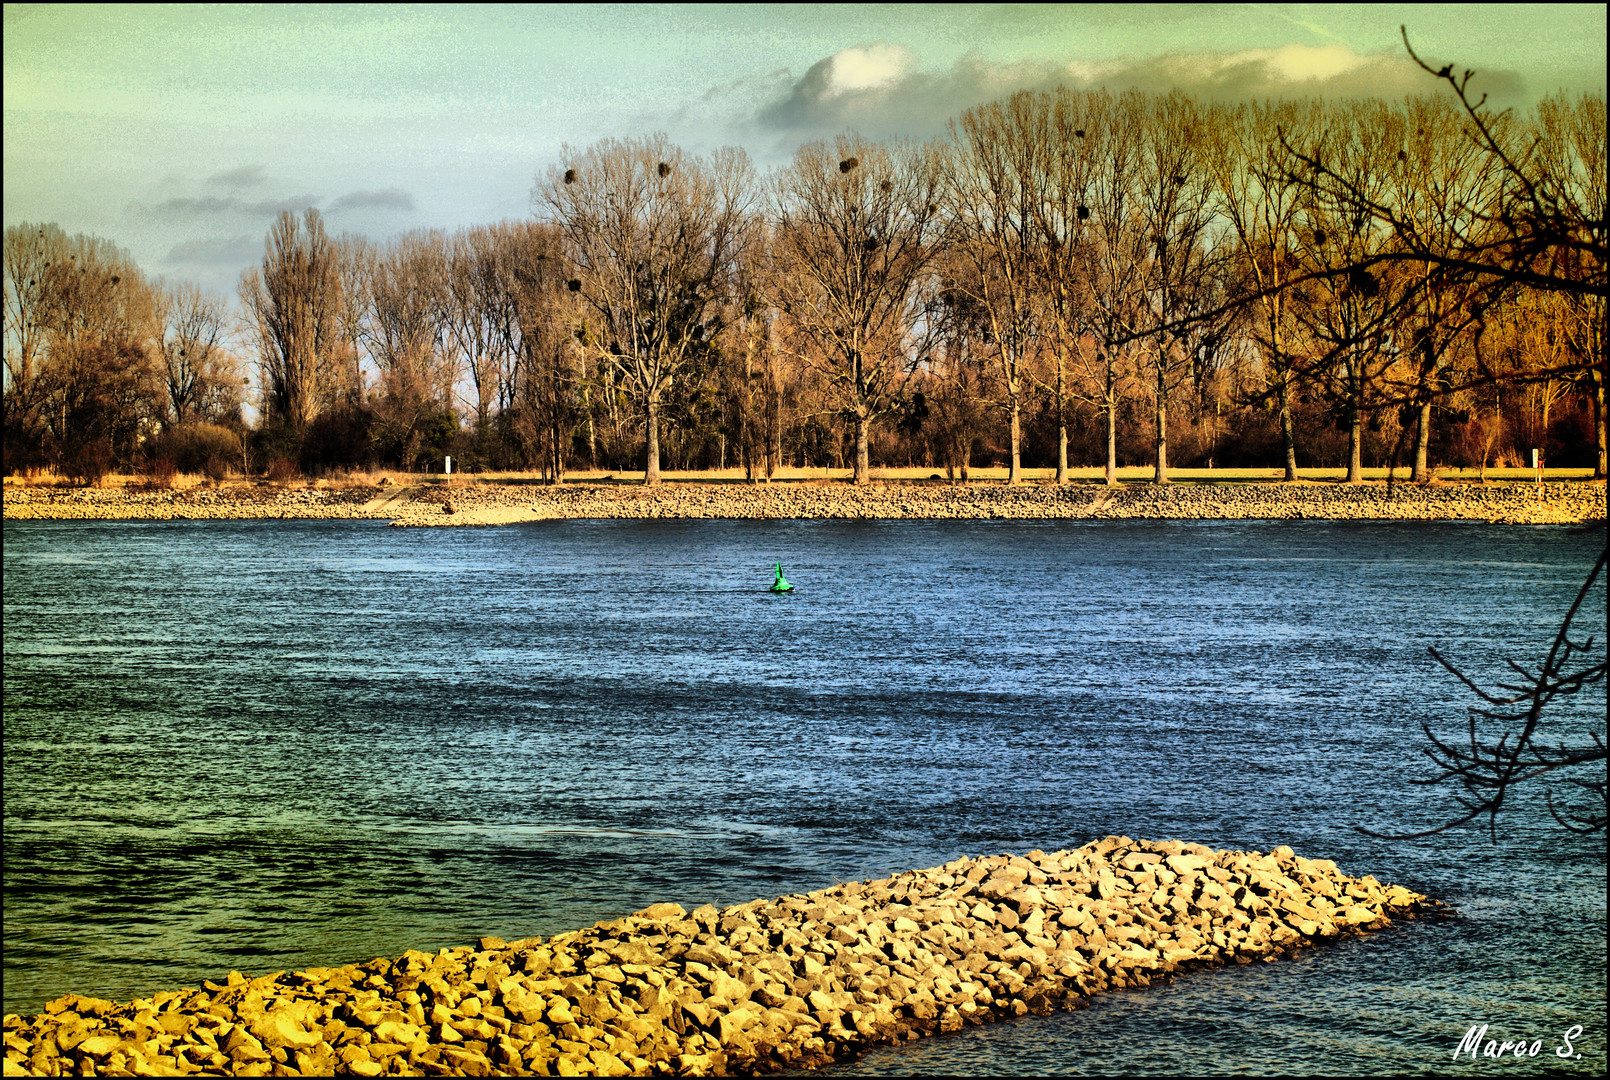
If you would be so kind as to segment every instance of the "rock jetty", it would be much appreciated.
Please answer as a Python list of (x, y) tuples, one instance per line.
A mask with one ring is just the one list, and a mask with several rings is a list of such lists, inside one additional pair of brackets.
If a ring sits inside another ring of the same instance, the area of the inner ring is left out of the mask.
[(637, 484), (583, 483), (553, 487), (468, 480), (440, 483), (345, 487), (240, 482), (181, 491), (6, 486), (3, 511), (6, 519), (292, 519), (325, 518), (377, 519), (408, 526), (485, 525), (559, 519), (1231, 519), (1466, 520), (1519, 524), (1577, 524), (1606, 518), (1606, 489), (1603, 481), (1565, 481), (1541, 485), (1514, 482), (1433, 484), (1235, 483), (1103, 486), (1084, 482), (1065, 486), (889, 482), (864, 487), (808, 482), (756, 485), (729, 483), (668, 483), (651, 489)]
[(869, 1048), (1005, 1018), (1080, 1006), (1101, 991), (1142, 986), (1186, 969), (1267, 959), (1308, 944), (1376, 929), (1442, 906), (1425, 896), (1277, 848), (1266, 854), (1108, 836), (1076, 850), (957, 859), (940, 867), (720, 909), (660, 903), (631, 915), (546, 940), (483, 938), (478, 944), (330, 968), (226, 979), (123, 1003), (69, 995), (51, 1002), (40, 1016), (4, 1017), (5, 1075), (193, 1074), (272, 1075), (697, 1075), (798, 1069), (856, 1056)]

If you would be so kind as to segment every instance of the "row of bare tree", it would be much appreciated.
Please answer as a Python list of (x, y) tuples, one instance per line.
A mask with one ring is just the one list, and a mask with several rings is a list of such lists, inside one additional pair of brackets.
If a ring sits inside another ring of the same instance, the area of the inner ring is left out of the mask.
[(7, 228), (4, 243), (6, 363), (4, 405), (6, 470), (49, 463), (64, 471), (93, 480), (119, 463), (135, 461), (159, 420), (175, 425), (215, 425), (239, 421), (242, 387), (238, 361), (229, 348), (230, 326), (223, 303), (192, 285), (149, 282), (126, 252), (99, 238), (64, 234), (56, 225), (23, 225)]
[(1366, 431), (1385, 411), (1412, 412), (1414, 477), (1427, 477), (1435, 407), (1459, 401), (1502, 409), (1501, 387), (1542, 387), (1545, 402), (1575, 385), (1592, 405), (1597, 473), (1604, 475), (1604, 100), (1550, 98), (1526, 121), (1461, 109), (1447, 98), (1207, 107), (1185, 96), (1062, 92), (1020, 95), (968, 111), (941, 145), (876, 145), (851, 136), (803, 147), (788, 167), (759, 183), (739, 152), (694, 159), (659, 139), (602, 142), (550, 170), (534, 193), (540, 215), (560, 226), (574, 290), (605, 332), (589, 358), (609, 364), (644, 415), (647, 481), (656, 481), (659, 401), (710, 343), (763, 341), (798, 361), (822, 407), (854, 424), (856, 479), (867, 479), (870, 425), (879, 417), (933, 396), (963, 431), (985, 410), (1001, 419), (1010, 481), (1022, 478), (1022, 413), (1032, 398), (1057, 416), (1057, 480), (1067, 479), (1069, 413), (1082, 402), (1105, 418), (1107, 481), (1116, 482), (1119, 415), (1138, 391), (1150, 405), (1155, 479), (1168, 480), (1170, 405), (1186, 386), (1229, 385), (1239, 406), (1266, 401), (1279, 416), (1287, 478), (1297, 479), (1297, 400), (1320, 399), (1348, 431), (1348, 480), (1361, 479)]
[(534, 220), (401, 236), (386, 244), (327, 235), (318, 214), (282, 215), (269, 234), (263, 264), (243, 277), (239, 325), (196, 289), (147, 284), (128, 257), (104, 242), (28, 225), (6, 231), (6, 468), (105, 456), (128, 462), (186, 424), (241, 424), (243, 352), (258, 366), (259, 466), (284, 455), (314, 467), (382, 461), (413, 468), (449, 449), (473, 465), (538, 469), (556, 481), (574, 458), (616, 469), (635, 456), (655, 484), (665, 447), (681, 466), (742, 464), (757, 479), (785, 462), (850, 463), (864, 482), (875, 459), (965, 471), (976, 452), (1003, 461), (1018, 482), (1027, 452), (1067, 479), (1070, 456), (1105, 463), (1108, 481), (1143, 449), (1162, 483), (1181, 440), (1191, 462), (1298, 465), (1337, 459), (1359, 480), (1366, 457), (1409, 463), (1423, 480), (1433, 460), (1500, 460), (1529, 444), (1587, 457), (1605, 474), (1604, 99), (1551, 97), (1524, 118), (1465, 107), (1462, 94), (1411, 100), (1205, 105), (1184, 96), (1062, 91), (1019, 94), (966, 112), (937, 144), (875, 143), (851, 135), (803, 146), (788, 166), (760, 178), (740, 150), (693, 156), (656, 135), (570, 151), (533, 189)]

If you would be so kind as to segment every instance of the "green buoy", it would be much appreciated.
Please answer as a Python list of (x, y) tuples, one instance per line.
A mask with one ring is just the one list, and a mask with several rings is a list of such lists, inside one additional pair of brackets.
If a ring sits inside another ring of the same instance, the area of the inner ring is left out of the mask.
[(785, 579), (779, 560), (776, 565), (774, 582), (770, 588), (770, 591), (776, 593), (784, 593), (793, 591), (794, 586)]

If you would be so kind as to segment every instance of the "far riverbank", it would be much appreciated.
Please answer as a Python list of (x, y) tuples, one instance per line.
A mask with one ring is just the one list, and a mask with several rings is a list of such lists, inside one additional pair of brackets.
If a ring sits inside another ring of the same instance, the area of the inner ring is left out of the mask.
[(1605, 482), (1583, 481), (1407, 484), (1376, 481), (1352, 485), (1331, 482), (1128, 484), (1110, 488), (1098, 483), (1008, 485), (988, 482), (955, 485), (941, 481), (883, 482), (861, 487), (815, 480), (768, 484), (676, 482), (649, 488), (633, 483), (597, 481), (551, 486), (515, 481), (439, 478), (416, 483), (232, 482), (186, 489), (145, 490), (136, 485), (81, 488), (7, 485), (4, 492), (5, 519), (374, 519), (406, 526), (489, 525), (560, 519), (885, 519), (1462, 520), (1512, 524), (1579, 524), (1606, 518)]

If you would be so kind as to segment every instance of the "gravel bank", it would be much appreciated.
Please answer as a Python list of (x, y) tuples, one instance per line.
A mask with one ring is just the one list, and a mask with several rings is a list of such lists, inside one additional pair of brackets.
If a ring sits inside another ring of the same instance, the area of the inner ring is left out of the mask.
[(120, 488), (8, 487), (4, 488), (4, 517), (9, 520), (48, 519), (104, 520), (366, 518), (389, 520), (396, 515), (383, 508), (406, 503), (413, 489), (363, 487), (349, 488), (287, 487), (246, 482), (211, 488), (148, 491)]
[(243, 483), (214, 489), (144, 492), (111, 489), (5, 488), (4, 515), (7, 519), (367, 518), (388, 520), (398, 525), (484, 525), (556, 519), (643, 518), (803, 519), (1360, 519), (1471, 520), (1523, 524), (1566, 524), (1605, 519), (1605, 483), (1583, 482), (1410, 485), (1274, 484), (1269, 483), (1102, 486), (883, 484), (860, 488), (839, 484), (669, 484), (655, 488), (612, 484), (577, 484), (554, 488), (522, 484), (411, 485), (399, 487), (305, 488)]
[(807, 1067), (856, 1056), (870, 1047), (1055, 1008), (1076, 1008), (1102, 990), (1140, 986), (1189, 968), (1267, 960), (1304, 945), (1375, 929), (1442, 905), (1404, 888), (1342, 874), (1331, 861), (1304, 859), (1283, 846), (1265, 854), (1109, 837), (1073, 851), (965, 859), (876, 881), (689, 913), (670, 903), (548, 940), (483, 938), (477, 945), (252, 979), (234, 972), (220, 982), (120, 1004), (68, 994), (34, 1017), (4, 1017), (5, 1075), (225, 1073), (235, 1075), (550, 1075), (705, 1074)]

